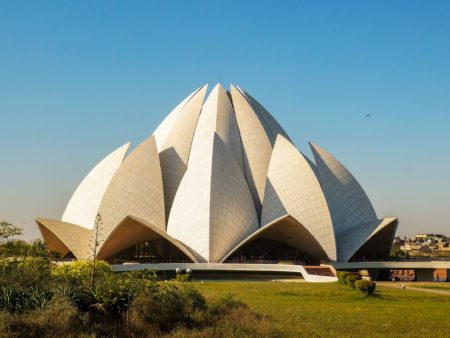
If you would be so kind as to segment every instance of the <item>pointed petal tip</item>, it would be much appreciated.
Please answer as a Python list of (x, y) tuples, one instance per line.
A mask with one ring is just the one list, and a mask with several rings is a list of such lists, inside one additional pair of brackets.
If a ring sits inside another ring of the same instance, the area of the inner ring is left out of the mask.
[(118, 149), (125, 149), (125, 152), (127, 152), (131, 145), (132, 144), (131, 141), (128, 141), (128, 142), (119, 147)]
[(230, 92), (235, 95), (239, 94), (240, 95), (244, 97), (245, 98), (246, 98), (245, 93), (238, 85), (234, 85), (230, 84)]
[(295, 147), (286, 137), (279, 133), (276, 135), (275, 144), (282, 142), (287, 142), (291, 144), (291, 145)]
[(202, 100), (205, 100), (206, 94), (208, 90), (209, 85), (210, 84), (206, 83), (198, 89), (194, 95), (193, 95), (191, 99), (196, 96), (198, 95), (204, 99)]
[(320, 152), (321, 151), (323, 152), (324, 151), (322, 147), (320, 147), (317, 143), (310, 141), (308, 142), (311, 149), (311, 150)]
[(45, 222), (52, 221), (58, 221), (59, 223), (59, 220), (56, 220), (40, 217), (36, 218), (35, 217), (35, 221), (40, 224), (44, 225)]
[(192, 92), (185, 100), (188, 99), (190, 100), (191, 99), (200, 93), (201, 93), (205, 94), (208, 88), (209, 83), (205, 83)]
[(213, 92), (214, 90), (218, 90), (220, 89), (221, 91), (225, 91), (224, 87), (223, 86), (219, 81), (215, 86), (214, 85)]

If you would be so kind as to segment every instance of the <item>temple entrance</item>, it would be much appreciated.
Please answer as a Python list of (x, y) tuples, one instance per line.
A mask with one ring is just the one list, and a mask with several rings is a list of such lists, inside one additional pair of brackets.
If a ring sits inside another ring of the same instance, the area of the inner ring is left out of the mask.
[(190, 263), (193, 261), (179, 249), (168, 241), (162, 238), (143, 242), (126, 249), (114, 255), (108, 259), (108, 262), (115, 264), (126, 262), (153, 263), (173, 263), (177, 262)]
[(262, 238), (258, 238), (244, 245), (231, 255), (225, 262), (228, 263), (276, 263), (299, 264), (306, 265), (317, 264), (321, 263), (300, 250), (278, 241)]

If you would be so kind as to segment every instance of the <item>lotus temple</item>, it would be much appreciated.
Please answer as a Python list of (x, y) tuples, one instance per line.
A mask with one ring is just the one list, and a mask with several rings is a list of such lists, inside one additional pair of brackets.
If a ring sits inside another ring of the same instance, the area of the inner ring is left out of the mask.
[[(48, 249), (74, 259), (90, 259), (95, 251), (96, 258), (111, 261), (135, 261), (155, 263), (167, 263), (212, 264), (224, 266), (246, 262), (303, 262), (307, 264), (331, 264), (366, 258), (382, 258), (389, 255), (398, 223), (398, 218), (379, 218), (363, 188), (345, 166), (322, 147), (314, 143), (309, 144), (313, 155), (310, 159), (296, 147), (287, 133), (269, 112), (244, 89), (231, 85), (227, 91), (218, 83), (206, 97), (207, 85), (196, 90), (175, 107), (150, 136), (131, 150), (129, 143), (121, 146), (108, 155), (91, 170), (75, 190), (60, 220), (40, 218), (36, 220)], [(92, 250), (93, 237), (97, 237), (96, 250)]]

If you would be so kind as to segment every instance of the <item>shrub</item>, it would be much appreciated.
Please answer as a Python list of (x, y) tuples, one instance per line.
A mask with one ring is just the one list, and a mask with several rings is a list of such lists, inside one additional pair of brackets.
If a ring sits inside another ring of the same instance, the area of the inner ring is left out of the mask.
[(119, 315), (128, 308), (132, 300), (138, 295), (145, 292), (146, 288), (151, 286), (154, 281), (147, 281), (144, 279), (132, 278), (132, 275), (124, 274), (110, 274), (104, 276), (100, 279), (98, 279), (95, 285), (88, 289), (91, 291), (94, 301), (97, 306), (103, 307), (114, 315)]
[(337, 274), (338, 282), (342, 284), (346, 284), (346, 278), (349, 274), (349, 272), (345, 271), (338, 271)]
[(212, 316), (221, 315), (239, 307), (246, 307), (246, 305), (237, 299), (234, 295), (230, 293), (225, 296), (219, 298), (212, 302), (209, 308), (209, 312)]
[(44, 242), (39, 239), (36, 240), (32, 243), (28, 243), (22, 240), (14, 239), (0, 245), (0, 256), (9, 257), (24, 257), (28, 256), (37, 257), (48, 257), (49, 253), (45, 246)]
[(100, 316), (120, 316), (129, 306), (132, 300), (139, 294), (152, 289), (156, 283), (156, 272), (152, 270), (146, 270), (118, 273), (113, 273), (109, 265), (105, 262), (99, 262), (98, 266), (99, 268), (95, 284), (91, 286), (90, 281), (92, 265), (88, 262), (72, 263), (73, 264), (61, 265), (54, 269), (53, 274), (56, 280), (60, 282), (58, 289), (59, 292), (69, 298), (77, 307), (80, 311), (87, 311)]
[(0, 289), (0, 310), (5, 310), (11, 313), (20, 313), (26, 310), (33, 309), (39, 309), (45, 307), (52, 296), (52, 291), (45, 289), (41, 289), (37, 287), (34, 288), (22, 289), (12, 286), (7, 287), (3, 286)]
[(167, 332), (180, 325), (189, 326), (194, 322), (193, 316), (196, 311), (200, 311), (204, 310), (206, 302), (201, 294), (195, 289), (190, 286), (182, 286), (170, 283), (157, 285), (152, 291), (141, 294), (132, 301), (128, 315), (130, 325), (137, 331), (141, 333), (150, 330), (155, 330), (163, 332)]
[(366, 296), (371, 295), (372, 295), (375, 290), (376, 286), (376, 285), (373, 281), (365, 280), (357, 280), (355, 283), (355, 285), (356, 289)]
[(90, 287), (82, 284), (80, 285), (70, 285), (66, 286), (62, 285), (58, 288), (58, 292), (67, 297), (79, 310), (84, 311), (89, 311), (94, 303), (96, 305), (96, 300), (95, 295), (92, 291)]
[(195, 288), (190, 285), (183, 285), (179, 287), (181, 298), (182, 296), (184, 310), (191, 313), (198, 310), (206, 310), (207, 306), (206, 300), (200, 292)]
[(145, 269), (141, 270), (136, 270), (128, 272), (125, 272), (122, 274), (128, 277), (126, 278), (143, 280), (154, 282), (156, 282), (158, 278), (157, 274), (156, 269)]
[(359, 274), (348, 274), (345, 279), (346, 283), (347, 284), (348, 284), (350, 288), (354, 289), (355, 287), (355, 282), (362, 279), (361, 275)]
[(63, 297), (55, 296), (43, 309), (28, 311), (19, 316), (14, 316), (12, 321), (9, 324), (9, 331), (14, 332), (17, 336), (24, 337), (70, 337), (79, 336), (75, 333), (80, 330), (81, 325), (76, 308), (71, 303), (69, 300)]
[(51, 281), (51, 276), (50, 272), (52, 264), (46, 257), (21, 257), (20, 258), (8, 259), (10, 258), (0, 259), (0, 308), (11, 313), (19, 313), (29, 309), (41, 308), (45, 306), (52, 296), (52, 292), (48, 289)]
[(203, 319), (203, 322), (195, 328), (177, 327), (168, 337), (259, 337), (276, 337), (281, 336), (273, 330), (270, 322), (256, 312), (252, 310), (245, 304), (238, 300), (231, 294), (214, 300)]
[(188, 273), (182, 274), (181, 273), (176, 275), (176, 280), (180, 282), (189, 282), (193, 279), (192, 278), (191, 274)]
[(2, 286), (0, 289), (0, 309), (6, 311), (10, 313), (20, 312), (22, 309), (23, 297), (23, 293), (14, 287), (10, 286), (11, 287)]
[(15, 317), (8, 312), (4, 311), (0, 311), (0, 337), (10, 337), (14, 336), (12, 331), (10, 327), (13, 322)]
[(21, 257), (12, 259), (6, 258), (0, 259), (0, 286), (10, 286), (25, 289), (31, 287), (46, 287), (50, 283), (51, 277), (50, 271), (51, 271), (52, 264), (48, 258), (44, 257)]
[(354, 275), (359, 276), (360, 279), (362, 275), (357, 272), (356, 272), (338, 271), (337, 273), (338, 281), (342, 284), (348, 284), (347, 277), (350, 276)]
[[(69, 263), (56, 265), (52, 270), (52, 275), (57, 281), (64, 282), (75, 285), (83, 284), (85, 285), (90, 284), (92, 271), (93, 261), (76, 261)], [(102, 278), (103, 276), (112, 274), (112, 270), (110, 265), (104, 261), (96, 261), (96, 278)]]
[(271, 326), (269, 321), (256, 312), (250, 309), (244, 304), (242, 304), (232, 309), (231, 309), (218, 320), (211, 329), (215, 333), (211, 336), (218, 337), (268, 337), (276, 337), (278, 336)]

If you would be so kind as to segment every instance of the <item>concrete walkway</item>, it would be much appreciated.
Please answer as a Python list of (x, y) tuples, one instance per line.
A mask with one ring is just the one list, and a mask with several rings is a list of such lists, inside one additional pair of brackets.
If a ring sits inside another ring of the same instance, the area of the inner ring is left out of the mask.
[(414, 286), (413, 285), (415, 284), (406, 282), (405, 283), (399, 282), (377, 282), (375, 283), (379, 286), (385, 287), (383, 286), (389, 287), (403, 289), (407, 290), (424, 292), (429, 293), (447, 296), (450, 296), (450, 289), (448, 289), (448, 291), (436, 289), (425, 288)]
[[(111, 265), (113, 271), (118, 272), (148, 269), (155, 269), (159, 271), (170, 271), (174, 272), (178, 269), (185, 270), (189, 269), (195, 273), (195, 271), (234, 272), (239, 272), (250, 273), (254, 272), (261, 273), (286, 273), (297, 274), (303, 276), (304, 280), (308, 282), (333, 282), (338, 281), (336, 277), (316, 275), (308, 273), (307, 269), (303, 265), (285, 264), (267, 264), (263, 263), (259, 264), (241, 263), (154, 263), (144, 264), (134, 263), (132, 264), (115, 264)], [(332, 269), (332, 267), (325, 265), (321, 265), (322, 268), (326, 266)]]

